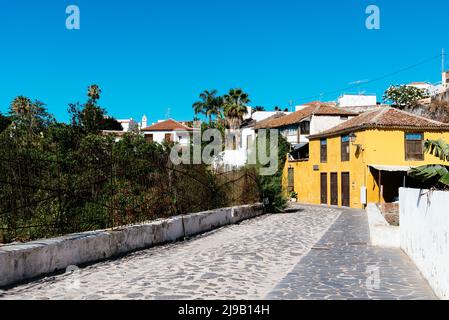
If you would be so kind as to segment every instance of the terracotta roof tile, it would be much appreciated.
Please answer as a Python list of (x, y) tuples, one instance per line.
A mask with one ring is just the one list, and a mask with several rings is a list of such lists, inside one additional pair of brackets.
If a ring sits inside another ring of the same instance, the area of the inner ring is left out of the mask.
[(405, 129), (412, 130), (416, 129), (433, 130), (445, 130), (449, 131), (449, 124), (444, 123), (430, 119), (410, 113), (390, 107), (379, 107), (377, 110), (366, 112), (335, 127), (315, 135), (310, 136), (309, 138), (313, 139), (349, 133), (357, 130), (378, 128), (389, 129)]
[(142, 131), (192, 131), (193, 129), (179, 122), (172, 119), (170, 119), (165, 121), (157, 123), (151, 126), (142, 129)]
[(254, 127), (257, 129), (268, 128), (277, 128), (301, 122), (303, 120), (312, 115), (317, 115), (340, 116), (356, 116), (359, 114), (345, 110), (342, 108), (340, 108), (318, 102), (315, 104), (293, 113), (279, 118), (264, 122), (259, 123)]

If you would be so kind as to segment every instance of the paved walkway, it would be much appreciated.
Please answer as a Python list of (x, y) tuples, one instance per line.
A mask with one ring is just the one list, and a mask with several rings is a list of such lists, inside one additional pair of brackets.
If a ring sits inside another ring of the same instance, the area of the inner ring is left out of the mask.
[[(268, 215), (215, 231), (186, 242), (158, 247), (132, 254), (120, 259), (100, 263), (81, 269), (78, 273), (58, 275), (16, 287), (0, 294), (0, 299), (265, 299), (319, 299), (334, 298), (338, 299), (373, 298), (436, 298), (410, 261), (400, 250), (371, 248), (367, 245), (368, 235), (366, 216), (363, 212), (311, 206), (300, 206), (288, 214)], [(374, 277), (365, 272), (374, 268)], [(377, 269), (380, 277), (376, 276)]]
[(267, 299), (330, 299), (334, 300), (349, 299), (401, 300), (418, 299), (436, 299), (435, 295), (414, 265), (402, 250), (393, 248), (382, 248), (369, 246), (369, 229), (365, 212), (357, 210), (345, 210), (324, 236), (300, 262), (294, 268), (268, 295)]

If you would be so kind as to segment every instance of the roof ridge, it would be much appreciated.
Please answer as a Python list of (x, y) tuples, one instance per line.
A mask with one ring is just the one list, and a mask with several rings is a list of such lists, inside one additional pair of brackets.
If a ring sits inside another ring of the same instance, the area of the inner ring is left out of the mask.
[[(383, 108), (378, 114), (373, 117), (369, 123), (375, 123), (373, 124), (377, 123), (377, 120), (387, 112), (390, 110), (390, 107), (383, 107)], [(377, 111), (379, 110), (374, 110)]]

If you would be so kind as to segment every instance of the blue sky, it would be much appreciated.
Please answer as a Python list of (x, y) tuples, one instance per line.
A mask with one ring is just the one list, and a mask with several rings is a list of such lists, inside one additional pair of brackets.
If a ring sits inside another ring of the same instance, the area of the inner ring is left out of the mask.
[[(180, 120), (192, 118), (192, 104), (202, 90), (216, 88), (222, 93), (233, 87), (241, 87), (250, 94), (252, 105), (261, 105), (270, 109), (277, 105), (287, 107), (291, 99), (297, 104), (320, 98), (320, 93), (338, 91), (323, 98), (334, 101), (339, 95), (339, 90), (358, 80), (371, 80), (438, 55), (443, 47), (449, 52), (449, 39), (447, 35), (447, 16), (449, 0), (412, 1), (400, 0), (318, 0), (314, 1), (286, 0), (157, 0), (133, 0), (121, 1), (99, 0), (44, 1), (24, 0), (0, 0), (0, 111), (6, 112), (11, 99), (20, 94), (45, 102), (49, 110), (61, 121), (67, 121), (67, 106), (69, 102), (84, 101), (87, 86), (95, 82), (103, 89), (101, 104), (112, 115), (118, 118), (140, 118), (145, 112), (151, 122), (169, 115)], [(429, 62), (386, 79), (361, 86), (361, 90), (376, 93), (380, 96), (389, 84), (425, 81), (435, 82), (440, 80), (441, 61), (437, 58)], [(79, 5), (81, 13), (81, 30), (71, 31), (65, 28), (65, 8), (71, 4)], [(380, 7), (381, 13), (381, 30), (367, 30), (365, 8), (372, 3)]]

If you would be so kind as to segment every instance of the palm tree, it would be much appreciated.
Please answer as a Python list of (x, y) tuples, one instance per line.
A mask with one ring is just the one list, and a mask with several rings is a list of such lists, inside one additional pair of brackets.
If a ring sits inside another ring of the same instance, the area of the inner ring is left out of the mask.
[(224, 107), (224, 113), (227, 121), (229, 125), (230, 129), (234, 130), (239, 128), (243, 120), (243, 116), (247, 113), (247, 104), (250, 102), (249, 95), (241, 89), (237, 88), (238, 89), (231, 89), (228, 94), (225, 95), (223, 99)]
[(31, 99), (28, 98), (23, 96), (17, 96), (12, 102), (10, 106), (12, 112), (18, 115), (23, 114), (29, 114), (32, 110), (32, 103)]
[(196, 116), (202, 114), (209, 118), (209, 123), (212, 123), (212, 116), (218, 117), (217, 118), (221, 116), (222, 105), (223, 105), (221, 97), (217, 96), (217, 90), (206, 90), (199, 95), (201, 100), (194, 103), (192, 107), (193, 107)]
[[(433, 165), (427, 165), (412, 169), (409, 173), (411, 177), (418, 179), (422, 181), (436, 181), (445, 187), (449, 187), (449, 167), (444, 165), (435, 164)], [(443, 161), (449, 161), (449, 144), (444, 141), (440, 139), (441, 140), (427, 140), (425, 143), (425, 152), (433, 155)]]
[(89, 98), (95, 101), (100, 99), (100, 95), (102, 91), (101, 90), (98, 85), (94, 84), (95, 85), (90, 85), (88, 88), (88, 92), (87, 94)]

